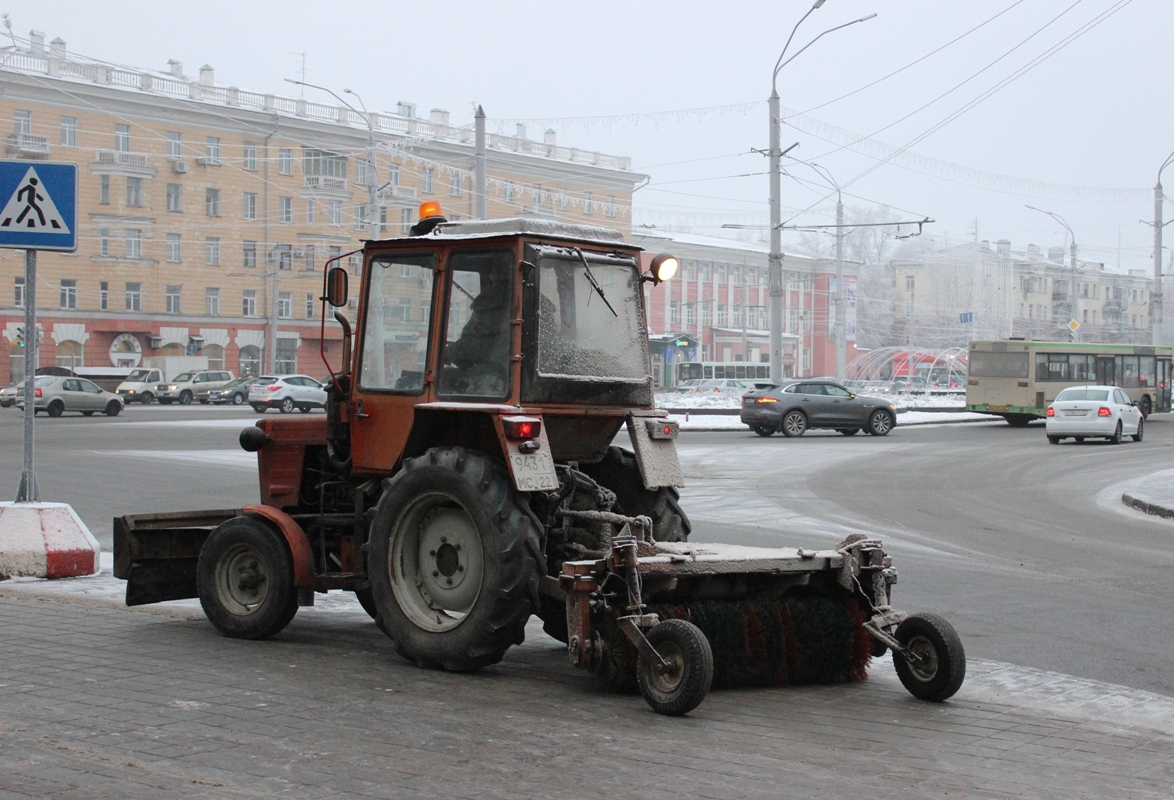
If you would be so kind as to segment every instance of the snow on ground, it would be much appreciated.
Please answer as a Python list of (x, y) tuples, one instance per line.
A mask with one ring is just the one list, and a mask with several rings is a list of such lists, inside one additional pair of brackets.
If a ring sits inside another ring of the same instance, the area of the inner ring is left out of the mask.
[[(948, 423), (977, 423), (982, 422), (1005, 425), (1004, 420), (988, 415), (962, 411), (951, 412), (903, 411), (898, 409), (897, 428), (908, 425), (928, 425)], [(677, 421), (682, 431), (749, 431), (748, 427), (741, 422), (737, 414), (692, 414), (680, 413), (668, 415), (670, 419)]]
[[(741, 393), (705, 393), (661, 392), (655, 394), (655, 402), (658, 408), (673, 409), (739, 409), (741, 402)], [(915, 408), (950, 408), (965, 409), (965, 395), (960, 393), (936, 395), (877, 395), (882, 399), (892, 402), (898, 409)]]

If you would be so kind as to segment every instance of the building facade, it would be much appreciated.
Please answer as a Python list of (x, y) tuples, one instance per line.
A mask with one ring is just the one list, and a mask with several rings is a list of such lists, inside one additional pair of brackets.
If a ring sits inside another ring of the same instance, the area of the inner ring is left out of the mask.
[(1117, 271), (1106, 267), (1105, 263), (1078, 260), (1074, 270), (1065, 248), (1051, 247), (1045, 257), (1040, 247), (1031, 244), (1022, 250), (1013, 250), (1009, 241), (975, 242), (935, 251), (917, 258), (893, 261), (898, 316), (903, 318), (905, 343), (915, 346), (965, 346), (968, 340), (1012, 337), (1064, 341), (1074, 338), (1090, 342), (1150, 343), (1149, 310), (1151, 279), (1144, 270)]
[[(211, 366), (249, 375), (264, 371), (322, 373), (319, 315), (324, 264), (339, 257), (357, 273), (362, 239), (407, 235), (422, 200), (437, 199), (450, 219), (471, 218), (475, 214), (473, 126), (453, 126), (446, 111), (436, 109), (424, 120), (410, 103), (400, 103), (396, 112), (362, 114), (343, 105), (252, 92), (218, 83), (210, 66), (189, 77), (177, 61), (161, 72), (117, 67), (70, 56), (64, 42), (33, 32), (27, 45), (0, 49), (0, 119), (12, 119), (7, 158), (77, 163), (79, 170), (78, 251), (40, 254), (36, 307), (42, 336), (38, 363), (43, 366), (136, 366), (145, 356), (203, 355)], [(535, 216), (629, 230), (632, 187), (645, 177), (631, 172), (630, 159), (559, 146), (552, 130), (534, 142), (520, 125), (516, 136), (487, 135), (487, 217)], [(26, 299), (23, 251), (0, 249), (0, 385), (23, 377), (24, 353), (15, 342)], [(342, 330), (328, 323), (325, 349), (337, 353)]]
[[(676, 255), (682, 264), (678, 275), (668, 282), (647, 289), (654, 380), (659, 387), (677, 385), (675, 365), (683, 362), (768, 363), (770, 359), (769, 340), (770, 309), (768, 247), (764, 244), (639, 228), (632, 230), (632, 241), (645, 249), (647, 258), (664, 251)], [(783, 263), (783, 372), (785, 377), (835, 376), (835, 261), (785, 253)], [(855, 358), (855, 284), (858, 265), (846, 262), (844, 271), (847, 297), (847, 364)]]

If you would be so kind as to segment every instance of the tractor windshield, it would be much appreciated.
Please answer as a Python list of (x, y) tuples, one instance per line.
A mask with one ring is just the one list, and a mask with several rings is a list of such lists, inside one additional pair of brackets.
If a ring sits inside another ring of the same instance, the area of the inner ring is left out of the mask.
[(538, 373), (544, 377), (644, 384), (649, 378), (649, 359), (644, 337), (640, 297), (641, 290), (637, 264), (633, 259), (552, 247), (540, 256), (538, 281), (540, 293)]

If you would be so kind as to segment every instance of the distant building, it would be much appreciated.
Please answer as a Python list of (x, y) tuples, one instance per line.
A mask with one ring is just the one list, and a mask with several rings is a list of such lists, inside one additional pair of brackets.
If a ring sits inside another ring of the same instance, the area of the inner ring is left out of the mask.
[[(770, 359), (769, 326), (768, 245), (638, 227), (632, 230), (632, 242), (644, 248), (648, 259), (660, 252), (670, 252), (681, 260), (681, 270), (673, 280), (647, 290), (654, 379), (659, 387), (676, 385), (674, 365), (687, 361), (768, 363)], [(834, 303), (828, 300), (835, 292), (835, 262), (786, 252), (783, 259), (784, 282), (784, 329), (782, 358), (784, 377), (826, 376), (835, 374)], [(847, 363), (855, 357), (855, 289), (858, 264), (845, 263), (847, 302)]]
[[(448, 112), (436, 109), (422, 119), (411, 103), (400, 103), (395, 113), (371, 112), (368, 120), (377, 148), (375, 176), (370, 176), (367, 158), (369, 127), (363, 116), (324, 95), (317, 101), (248, 91), (217, 82), (210, 65), (189, 77), (177, 61), (164, 72), (120, 67), (70, 56), (64, 42), (33, 32), (28, 46), (0, 48), (0, 117), (14, 121), (6, 146), (8, 158), (73, 162), (79, 165), (79, 250), (72, 254), (43, 253), (38, 262), (37, 312), (44, 334), (39, 363), (72, 366), (136, 365), (144, 356), (202, 353), (212, 366), (250, 375), (273, 365), (278, 371), (322, 373), (318, 317), (324, 262), (360, 247), (377, 218), (383, 237), (406, 235), (422, 199), (438, 199), (449, 219), (474, 216), (473, 126), (451, 124)], [(519, 125), (515, 136), (488, 135), (488, 217), (534, 216), (630, 229), (631, 188), (645, 177), (632, 172), (629, 159), (559, 145), (552, 130), (534, 142)], [(25, 298), (22, 254), (0, 250), (0, 385), (23, 376), (23, 352), (13, 345)], [(327, 349), (337, 354), (341, 329), (327, 325)], [(374, 205), (369, 200), (369, 177), (379, 186)], [(404, 313), (427, 314), (427, 308), (411, 308)], [(357, 271), (358, 257), (346, 260)]]
[[(1011, 336), (1068, 342), (1073, 336), (1068, 324), (1075, 319), (1080, 341), (1149, 343), (1149, 296), (1151, 281), (1144, 270), (1114, 271), (1101, 262), (1079, 261), (1074, 272), (1063, 248), (1050, 248), (1046, 259), (1035, 244), (1023, 250), (1013, 250), (1008, 239), (997, 242), (968, 243), (930, 252), (915, 259), (893, 260), (898, 330), (904, 329), (904, 342), (914, 346), (964, 346), (969, 339), (987, 339)], [(1075, 299), (1070, 290), (1075, 282)]]

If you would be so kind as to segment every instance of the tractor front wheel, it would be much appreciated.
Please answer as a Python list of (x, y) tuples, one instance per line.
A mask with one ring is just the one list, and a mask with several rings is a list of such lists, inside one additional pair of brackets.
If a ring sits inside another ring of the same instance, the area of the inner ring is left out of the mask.
[(253, 517), (236, 517), (223, 523), (214, 530), (201, 548), (197, 564), (197, 583), (199, 600), (209, 621), (225, 636), (244, 639), (262, 639), (275, 635), (288, 625), (298, 609), (292, 557), (286, 543), (279, 533), (267, 523)]
[(405, 462), (399, 474), (385, 482), (372, 526), (369, 572), (378, 625), (395, 643), (397, 652), (423, 667), (469, 672), (499, 662), (510, 645), (521, 644), (537, 592), (541, 552), (539, 523), (523, 507), (502, 461), (460, 447), (437, 447)]

